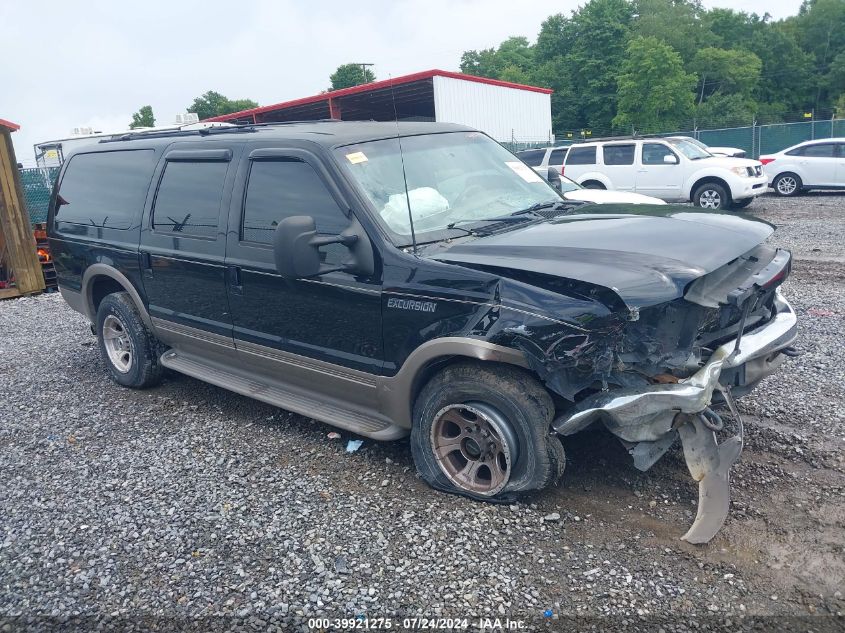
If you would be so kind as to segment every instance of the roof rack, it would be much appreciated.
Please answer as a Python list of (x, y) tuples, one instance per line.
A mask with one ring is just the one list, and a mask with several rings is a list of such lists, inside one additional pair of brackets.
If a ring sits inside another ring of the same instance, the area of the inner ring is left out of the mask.
[(196, 128), (196, 123), (176, 129), (166, 130), (148, 130), (115, 134), (107, 138), (101, 139), (98, 143), (104, 143), (143, 139), (188, 136), (205, 136), (216, 134), (239, 132), (254, 132), (258, 128), (299, 124), (330, 122), (338, 122), (340, 119), (319, 119), (317, 120), (306, 120), (237, 124), (225, 122), (215, 122), (210, 127)]
[(646, 134), (638, 134), (614, 136), (596, 137), (590, 137), (577, 139), (572, 143), (604, 142), (607, 141), (616, 141), (633, 140), (655, 138), (665, 138), (686, 136), (682, 134), (662, 133), (650, 133)]

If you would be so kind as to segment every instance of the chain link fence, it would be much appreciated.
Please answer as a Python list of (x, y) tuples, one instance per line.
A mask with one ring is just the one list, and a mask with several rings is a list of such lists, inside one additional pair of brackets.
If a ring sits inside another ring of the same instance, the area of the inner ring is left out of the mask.
[(24, 168), (19, 170), (22, 184), (25, 205), (29, 215), (31, 223), (34, 224), (46, 222), (48, 209), (52, 188), (59, 171), (58, 167), (51, 168)]

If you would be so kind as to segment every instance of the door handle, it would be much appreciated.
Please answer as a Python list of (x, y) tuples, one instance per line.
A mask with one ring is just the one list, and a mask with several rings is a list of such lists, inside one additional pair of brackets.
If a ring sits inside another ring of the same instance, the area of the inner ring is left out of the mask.
[(150, 252), (140, 251), (140, 260), (141, 268), (145, 276), (152, 278), (153, 272), (151, 256)]
[(234, 294), (239, 295), (243, 295), (242, 274), (240, 266), (228, 266), (229, 280), (229, 284), (231, 289)]

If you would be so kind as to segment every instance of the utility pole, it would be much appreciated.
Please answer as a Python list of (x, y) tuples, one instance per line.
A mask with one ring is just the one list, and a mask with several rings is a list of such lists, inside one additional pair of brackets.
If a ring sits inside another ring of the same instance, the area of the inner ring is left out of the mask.
[(353, 62), (353, 64), (354, 64), (361, 67), (362, 72), (362, 76), (366, 77), (366, 71), (367, 67), (371, 67), (375, 65), (374, 63), (363, 63)]

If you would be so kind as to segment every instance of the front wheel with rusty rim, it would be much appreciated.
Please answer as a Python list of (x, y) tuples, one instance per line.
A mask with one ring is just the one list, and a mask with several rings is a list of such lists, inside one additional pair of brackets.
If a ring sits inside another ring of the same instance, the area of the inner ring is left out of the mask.
[(480, 495), (494, 495), (504, 489), (509, 479), (512, 465), (518, 457), (518, 448), (515, 434), (501, 414), (490, 406), (476, 402), (472, 403), (448, 405), (438, 412), (431, 428), (431, 444), (441, 470), (456, 486)]
[(503, 365), (467, 362), (451, 366), (437, 374), (424, 386), (415, 403), (411, 445), (416, 466), (422, 478), (435, 488), (482, 500), (509, 501), (519, 492), (542, 488), (560, 478), (565, 462), (562, 445), (557, 437), (549, 433), (554, 409), (550, 396), (529, 373), (519, 368)]

